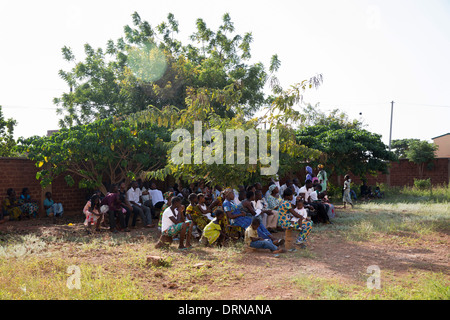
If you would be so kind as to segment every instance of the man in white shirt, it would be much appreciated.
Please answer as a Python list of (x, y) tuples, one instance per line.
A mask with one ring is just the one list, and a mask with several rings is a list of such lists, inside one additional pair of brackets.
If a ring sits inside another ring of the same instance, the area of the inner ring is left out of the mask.
[[(191, 242), (192, 228), (192, 221), (186, 219), (183, 213), (185, 209), (181, 202), (181, 198), (177, 197), (173, 197), (171, 206), (164, 211), (162, 215), (161, 236), (158, 242), (155, 246), (155, 248), (159, 248), (167, 244), (167, 243), (171, 243), (174, 236), (179, 235), (179, 249), (185, 249), (191, 247), (190, 240)], [(183, 243), (186, 238), (186, 247)]]
[(311, 180), (306, 180), (305, 185), (301, 187), (298, 191), (298, 196), (299, 196), (304, 199), (305, 202), (310, 202), (310, 196), (313, 191), (312, 182)]
[(293, 187), (292, 188), (293, 184), (291, 179), (287, 179), (289, 180), (286, 180), (285, 184), (282, 185), (279, 189), (280, 192), (279, 193), (280, 197), (283, 197), (284, 189), (285, 191), (288, 187), (291, 188), (292, 192), (295, 193), (295, 191)]
[(142, 220), (144, 225), (149, 228), (156, 227), (154, 226), (156, 225), (152, 224), (152, 220), (151, 211), (149, 207), (142, 204), (141, 199), (142, 193), (138, 185), (137, 181), (133, 181), (130, 188), (127, 192), (127, 196), (130, 203), (132, 205), (133, 211), (137, 212), (140, 216)]
[(324, 204), (317, 202), (317, 194), (314, 190), (312, 186), (312, 180), (306, 180), (305, 185), (299, 191), (301, 196), (304, 195), (303, 198), (306, 206), (314, 208), (315, 212), (311, 214), (313, 222), (316, 223), (322, 222), (323, 223), (331, 223), (328, 216), (327, 211)]
[(165, 202), (165, 200), (162, 192), (156, 188), (156, 184), (154, 183), (155, 182), (151, 183), (150, 189), (148, 191), (154, 208), (159, 209), (161, 209)]

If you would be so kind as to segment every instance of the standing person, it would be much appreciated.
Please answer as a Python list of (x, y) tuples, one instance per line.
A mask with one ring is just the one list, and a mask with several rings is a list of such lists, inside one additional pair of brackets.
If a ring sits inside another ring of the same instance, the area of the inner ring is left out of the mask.
[(31, 198), (29, 188), (26, 187), (22, 189), (22, 193), (20, 196), (19, 203), (21, 203), (22, 204), (20, 208), (22, 212), (26, 214), (26, 217), (31, 217), (36, 218), (38, 215), (39, 208), (38, 201)]
[(155, 227), (155, 226), (152, 222), (152, 217), (150, 208), (141, 203), (140, 199), (141, 197), (141, 191), (138, 187), (138, 185), (137, 181), (133, 181), (130, 188), (127, 192), (127, 194), (128, 200), (132, 207), (134, 211), (136, 211), (140, 216), (145, 227), (150, 228)]
[(311, 180), (311, 182), (314, 176), (312, 169), (310, 166), (306, 166), (306, 174), (305, 181), (307, 180)]
[(328, 180), (327, 173), (324, 169), (324, 165), (323, 164), (319, 164), (318, 167), (319, 173), (318, 171), (317, 177), (321, 186), (322, 190), (322, 192), (325, 192), (327, 189), (327, 184)]
[(343, 197), (344, 210), (346, 208), (346, 204), (349, 203), (353, 209), (353, 204), (350, 196), (351, 182), (350, 176), (347, 173), (344, 178)]
[[(174, 236), (179, 235), (179, 249), (184, 250), (191, 247), (190, 243), (192, 230), (192, 221), (186, 219), (183, 213), (184, 207), (181, 203), (181, 198), (177, 197), (173, 197), (171, 206), (165, 209), (162, 215), (162, 223), (161, 236), (158, 242), (155, 246), (155, 248), (159, 248), (163, 246), (168, 243), (172, 242)], [(186, 246), (183, 244), (186, 238)]]
[(53, 199), (52, 198), (52, 193), (50, 192), (46, 192), (45, 194), (45, 198), (43, 204), (47, 216), (60, 217), (63, 215), (63, 207), (61, 203), (55, 203)]
[(119, 191), (118, 186), (114, 184), (111, 187), (111, 192), (107, 194), (101, 202), (101, 206), (106, 205), (108, 206), (108, 212), (110, 228), (110, 232), (117, 233), (118, 229), (116, 223), (116, 216), (119, 220), (120, 226), (124, 232), (130, 232), (126, 225), (124, 215), (122, 211), (122, 208), (119, 196)]
[(264, 239), (258, 235), (258, 229), (261, 223), (261, 221), (256, 217), (254, 217), (250, 225), (246, 228), (245, 233), (245, 244), (249, 247), (257, 249), (269, 249), (272, 253), (276, 254), (284, 252), (284, 250), (278, 248), (285, 242), (283, 240), (279, 241), (277, 246), (272, 241), (268, 239)]

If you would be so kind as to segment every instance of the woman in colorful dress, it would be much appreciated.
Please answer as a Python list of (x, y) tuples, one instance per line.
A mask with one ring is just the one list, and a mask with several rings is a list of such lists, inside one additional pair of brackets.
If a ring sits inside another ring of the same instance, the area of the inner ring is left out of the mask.
[(299, 234), (295, 243), (299, 245), (304, 248), (306, 245), (307, 236), (308, 236), (312, 228), (312, 221), (308, 221), (296, 212), (292, 206), (291, 202), (293, 198), (293, 194), (292, 190), (288, 188), (284, 191), (283, 195), (283, 199), (280, 204), (278, 212), (278, 224), (281, 228), (286, 229), (291, 229), (299, 231)]
[[(226, 214), (224, 214), (219, 220), (219, 221), (221, 228), (225, 234), (228, 238), (239, 239), (243, 234), (243, 232), (239, 226), (232, 226)], [(221, 192), (219, 196), (218, 196), (212, 201), (208, 207), (208, 208), (211, 212), (215, 212), (219, 210), (223, 211), (223, 204), (225, 197), (225, 193), (228, 189), (226, 190)]]
[(327, 173), (324, 169), (324, 165), (320, 164), (318, 166), (319, 173), (318, 171), (317, 177), (321, 186), (322, 190), (322, 192), (325, 192), (327, 189), (327, 183), (328, 179), (327, 177)]
[[(252, 222), (252, 218), (250, 216), (246, 216), (246, 213), (240, 211), (237, 207), (233, 200), (234, 200), (235, 195), (232, 189), (227, 189), (225, 193), (225, 197), (226, 199), (223, 203), (224, 212), (232, 222), (231, 225), (239, 227), (243, 229), (243, 233), (250, 226)], [(258, 228), (258, 234), (261, 238), (266, 239), (272, 240), (273, 243), (278, 246), (280, 244), (280, 240), (274, 238), (270, 233), (264, 226), (262, 223)]]
[[(202, 232), (205, 227), (210, 221), (205, 214), (204, 216), (197, 205), (198, 203), (198, 198), (196, 194), (195, 193), (191, 193), (188, 198), (190, 203), (188, 207), (186, 209), (186, 215), (189, 220), (192, 220), (197, 230), (198, 231)], [(198, 233), (193, 231), (193, 234), (195, 235)]]
[(38, 214), (39, 208), (39, 206), (36, 200), (31, 199), (29, 188), (26, 187), (22, 189), (22, 193), (18, 202), (22, 204), (20, 208), (22, 212), (23, 213), (24, 213), (26, 217), (32, 217), (36, 218)]
[(2, 202), (2, 209), (3, 213), (5, 216), (9, 216), (9, 220), (20, 220), (22, 216), (22, 212), (20, 209), (21, 205), (16, 197), (16, 193), (14, 189), (10, 188), (8, 189), (7, 190), (7, 196)]

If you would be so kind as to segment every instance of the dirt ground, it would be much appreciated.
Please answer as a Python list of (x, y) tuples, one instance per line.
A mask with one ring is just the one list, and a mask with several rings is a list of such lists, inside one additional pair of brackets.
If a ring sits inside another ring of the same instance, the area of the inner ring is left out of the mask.
[[(233, 266), (236, 274), (243, 273), (246, 277), (227, 280), (227, 286), (218, 286), (216, 282), (209, 282), (210, 291), (220, 291), (220, 298), (227, 299), (239, 299), (272, 298), (283, 299), (316, 298), (291, 281), (293, 277), (313, 277), (328, 280), (350, 288), (354, 286), (365, 287), (369, 275), (367, 268), (374, 265), (380, 268), (383, 281), (392, 281), (393, 277), (408, 277), (417, 272), (434, 272), (443, 274), (450, 280), (449, 253), (450, 235), (445, 233), (434, 234), (430, 236), (420, 236), (420, 241), (404, 243), (402, 237), (410, 239), (411, 235), (382, 235), (375, 241), (354, 242), (346, 240), (341, 233), (330, 230), (323, 233), (311, 233), (307, 251), (298, 248), (296, 252), (288, 252), (276, 257), (266, 251), (244, 251)], [(53, 234), (72, 232), (76, 235), (86, 235), (80, 215), (69, 215), (54, 224), (51, 219), (43, 218), (36, 220), (31, 220), (8, 222), (0, 225), (0, 234), (14, 233), (20, 234), (49, 232)], [(132, 230), (129, 235), (155, 242), (158, 237), (158, 231), (154, 228), (150, 229), (138, 227)], [(215, 248), (203, 248), (200, 254), (206, 254)], [(273, 235), (278, 238), (282, 238), (285, 233), (279, 232)], [(338, 207), (337, 214), (349, 214)], [(159, 274), (163, 281), (169, 283), (171, 279), (164, 279), (164, 275)], [(162, 290), (173, 290), (167, 285), (163, 285)], [(388, 274), (392, 277), (383, 277), (383, 274)], [(268, 276), (261, 276), (262, 271)], [(104, 234), (110, 234), (105, 229)]]

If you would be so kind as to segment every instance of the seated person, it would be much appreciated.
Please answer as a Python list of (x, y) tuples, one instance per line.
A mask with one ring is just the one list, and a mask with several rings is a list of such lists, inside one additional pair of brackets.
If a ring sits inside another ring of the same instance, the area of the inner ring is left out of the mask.
[[(117, 233), (119, 228), (126, 232), (131, 231), (127, 228), (127, 224), (125, 220), (125, 216), (122, 211), (122, 208), (119, 193), (119, 189), (117, 185), (112, 185), (111, 190), (101, 202), (101, 206), (106, 205), (108, 206), (108, 213), (110, 228), (110, 232)], [(116, 222), (116, 217), (119, 218), (120, 227), (117, 227)]]
[[(224, 195), (226, 200), (223, 203), (223, 209), (226, 215), (226, 217), (232, 221), (231, 226), (237, 226), (245, 230), (251, 225), (252, 219), (252, 214), (239, 210), (234, 201), (234, 192), (230, 189), (226, 189)], [(279, 240), (275, 239), (265, 227), (261, 223), (258, 228), (258, 233), (261, 238), (268, 239), (272, 241), (276, 245), (278, 245)], [(255, 196), (252, 191), (247, 191), (250, 198)], [(243, 209), (245, 204), (241, 203), (240, 206)]]
[(377, 198), (384, 198), (384, 192), (381, 191), (379, 186), (378, 185), (375, 189), (374, 196)]
[(7, 189), (7, 196), (2, 202), (2, 209), (3, 221), (7, 215), (9, 220), (20, 220), (23, 216), (21, 209), (20, 210), (21, 205), (17, 199), (15, 190), (11, 188)]
[(86, 218), (84, 222), (84, 224), (87, 228), (87, 233), (91, 233), (90, 228), (91, 230), (92, 225), (95, 225), (95, 229), (96, 231), (100, 231), (100, 225), (104, 218), (104, 214), (107, 212), (102, 213), (100, 209), (101, 203), (100, 197), (96, 194), (94, 194), (91, 198), (86, 204), (83, 210), (84, 215), (85, 214)]
[(153, 182), (152, 182), (148, 191), (152, 202), (153, 207), (160, 210), (164, 204), (165, 202), (162, 192), (156, 188), (156, 184)]
[(314, 208), (315, 214), (311, 214), (312, 219), (315, 224), (320, 222), (325, 223), (330, 223), (326, 207), (320, 202), (316, 202), (317, 193), (313, 191), (312, 184), (312, 180), (306, 180), (305, 184), (299, 191), (299, 198), (304, 200), (305, 207), (310, 208), (310, 207)]
[(250, 226), (247, 227), (245, 231), (245, 236), (244, 240), (246, 245), (249, 247), (257, 249), (269, 249), (272, 253), (277, 254), (285, 251), (278, 247), (284, 243), (283, 239), (276, 244), (272, 241), (268, 239), (264, 239), (259, 236), (257, 231), (261, 223), (260, 219), (253, 217)]
[[(291, 229), (299, 231), (299, 234), (295, 243), (303, 247), (303, 249), (306, 245), (306, 240), (309, 233), (312, 227), (312, 223), (308, 218), (308, 220), (302, 215), (304, 211), (297, 211), (293, 208), (292, 203), (293, 193), (291, 189), (286, 189), (283, 194), (283, 199), (280, 204), (279, 209), (279, 216), (278, 223), (281, 228), (286, 229)], [(304, 203), (302, 199), (298, 198), (296, 204), (296, 208), (300, 210), (304, 208)]]
[(46, 192), (45, 194), (45, 198), (43, 204), (45, 211), (46, 209), (46, 214), (49, 218), (49, 216), (60, 217), (63, 215), (63, 207), (61, 203), (55, 203), (53, 199), (52, 198), (52, 193), (50, 192)]
[(210, 221), (206, 215), (204, 215), (198, 206), (198, 199), (197, 194), (193, 193), (191, 193), (188, 198), (188, 199), (190, 203), (188, 207), (186, 209), (186, 217), (193, 222), (193, 234), (197, 239), (201, 236), (200, 232), (201, 233), (205, 227)]
[(30, 192), (29, 188), (26, 187), (22, 189), (22, 193), (18, 202), (22, 204), (20, 208), (23, 214), (24, 212), (25, 216), (25, 217), (29, 218), (31, 217), (36, 218), (38, 215), (39, 208), (38, 201), (31, 198)]
[(367, 186), (365, 181), (363, 181), (363, 183), (360, 188), (360, 192), (361, 198), (364, 198), (362, 199), (367, 200), (369, 196), (369, 187)]
[(215, 218), (211, 221), (206, 226), (203, 231), (202, 236), (200, 240), (203, 244), (207, 245), (211, 245), (215, 244), (218, 246), (223, 246), (225, 241), (227, 237), (225, 233), (222, 229), (220, 222), (223, 218), (225, 214), (222, 210), (216, 210), (214, 213)]
[[(186, 219), (184, 213), (184, 207), (181, 203), (181, 198), (177, 197), (173, 197), (171, 201), (171, 206), (165, 209), (162, 215), (161, 236), (158, 242), (155, 246), (155, 248), (159, 248), (172, 242), (174, 236), (179, 235), (179, 249), (183, 250), (191, 247), (192, 221)], [(184, 241), (186, 238), (186, 246), (184, 246)]]

